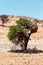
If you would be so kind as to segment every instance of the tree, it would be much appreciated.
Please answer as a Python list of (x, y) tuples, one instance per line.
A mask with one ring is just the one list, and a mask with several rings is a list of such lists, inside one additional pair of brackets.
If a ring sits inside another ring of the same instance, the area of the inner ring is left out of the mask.
[(8, 16), (6, 15), (2, 15), (1, 18), (2, 22), (2, 26), (4, 26), (4, 23), (6, 23), (8, 19)]
[(28, 19), (22, 18), (21, 19), (16, 21), (17, 25), (15, 26), (10, 26), (10, 30), (8, 34), (8, 38), (12, 41), (15, 42), (15, 40), (18, 45), (20, 41), (21, 42), (23, 43), (20, 44), (22, 48), (26, 50), (27, 49), (27, 45), (30, 37), (32, 33), (33, 33), (37, 32), (38, 28), (38, 27), (36, 23), (31, 23), (33, 22), (26, 20)]

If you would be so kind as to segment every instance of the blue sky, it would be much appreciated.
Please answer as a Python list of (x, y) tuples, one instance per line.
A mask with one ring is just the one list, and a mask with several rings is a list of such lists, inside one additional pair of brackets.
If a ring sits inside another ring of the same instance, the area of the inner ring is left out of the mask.
[(17, 16), (25, 16), (39, 19), (43, 19), (43, 0), (0, 0), (0, 15), (4, 14)]

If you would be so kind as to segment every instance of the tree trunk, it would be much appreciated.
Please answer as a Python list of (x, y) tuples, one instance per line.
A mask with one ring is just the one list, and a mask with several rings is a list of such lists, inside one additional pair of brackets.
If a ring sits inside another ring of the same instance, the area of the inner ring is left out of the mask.
[(24, 50), (27, 50), (27, 41), (24, 46)]

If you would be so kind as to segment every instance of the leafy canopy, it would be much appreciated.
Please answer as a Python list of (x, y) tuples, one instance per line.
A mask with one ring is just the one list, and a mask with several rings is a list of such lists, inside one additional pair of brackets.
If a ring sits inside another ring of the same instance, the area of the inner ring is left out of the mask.
[(30, 20), (29, 22), (27, 19), (22, 18), (16, 21), (17, 25), (13, 26), (10, 26), (9, 30), (8, 37), (10, 40), (14, 40), (15, 39), (14, 36), (17, 32), (22, 31), (24, 32), (24, 34), (28, 33), (26, 32), (30, 30), (26, 28), (26, 25), (30, 25), (29, 26), (32, 24)]
[(21, 19), (16, 21), (17, 24), (22, 26), (31, 25), (32, 23), (32, 22), (24, 18), (19, 18)]

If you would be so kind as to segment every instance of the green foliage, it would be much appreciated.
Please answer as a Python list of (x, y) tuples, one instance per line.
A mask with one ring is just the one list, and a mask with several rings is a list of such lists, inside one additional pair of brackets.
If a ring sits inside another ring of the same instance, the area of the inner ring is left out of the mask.
[[(26, 50), (27, 49), (27, 45), (24, 44), (27, 44), (28, 40), (28, 39), (33, 32), (34, 34), (37, 30), (37, 24), (35, 23), (36, 24), (32, 24), (32, 22), (27, 20), (28, 19), (22, 18), (16, 21), (17, 25), (13, 26), (10, 26), (9, 33), (8, 32), (8, 37), (12, 42), (17, 44), (20, 43), (21, 47)], [(29, 31), (29, 29), (31, 33), (29, 35), (27, 34)], [(22, 45), (21, 43), (22, 41)]]
[(14, 32), (14, 30), (16, 30), (14, 26), (10, 26), (9, 33), (8, 32), (8, 37), (11, 41), (12, 40)]
[(17, 32), (21, 30), (21, 26), (15, 25), (17, 26), (10, 26), (9, 33), (8, 32), (8, 37), (11, 41), (13, 39), (13, 35)]
[(19, 31), (23, 31), (25, 35), (29, 30), (30, 29), (26, 29), (25, 26), (29, 24), (30, 26), (32, 24), (31, 21), (26, 20), (28, 19), (21, 18), (21, 19), (16, 21), (17, 25), (13, 26), (10, 26), (8, 36), (9, 39), (16, 42), (15, 39), (14, 35)]
[(19, 18), (21, 19), (16, 21), (17, 24), (22, 26), (26, 26), (26, 24), (27, 24), (31, 25), (32, 23), (32, 22), (24, 18)]

